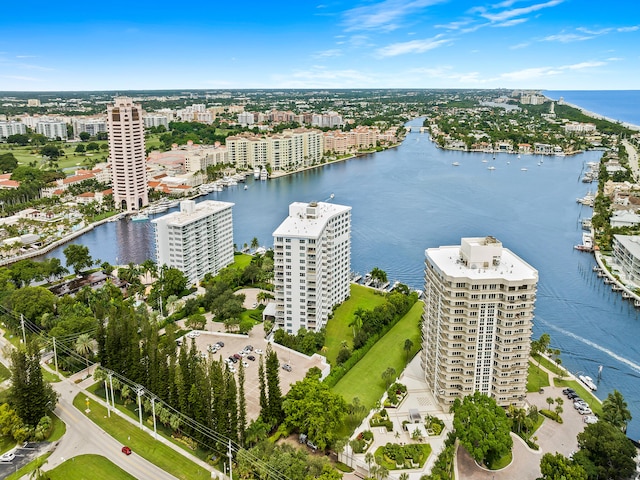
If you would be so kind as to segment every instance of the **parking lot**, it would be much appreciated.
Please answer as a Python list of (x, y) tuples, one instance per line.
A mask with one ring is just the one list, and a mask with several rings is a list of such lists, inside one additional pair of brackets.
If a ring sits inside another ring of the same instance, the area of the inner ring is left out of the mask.
[[(234, 354), (239, 354), (247, 345), (251, 345), (254, 350), (251, 354), (255, 357), (254, 361), (248, 360), (246, 355), (242, 358), (246, 362), (245, 373), (245, 391), (247, 418), (251, 420), (257, 418), (260, 412), (259, 399), (259, 391), (258, 368), (260, 354), (256, 353), (256, 349), (266, 352), (268, 343), (264, 337), (264, 331), (261, 325), (257, 325), (248, 335), (231, 334), (212, 331), (199, 331), (199, 335), (193, 339), (199, 351), (207, 354), (208, 358), (219, 360), (221, 357), (223, 361)], [(309, 357), (272, 342), (271, 347), (277, 354), (281, 367), (286, 364), (291, 366), (291, 372), (279, 367), (280, 387), (283, 395), (289, 391), (290, 385), (304, 378), (308, 370), (313, 367), (317, 367), (322, 370), (328, 369), (328, 365), (324, 362), (324, 357), (317, 355)], [(213, 345), (220, 340), (225, 345), (214, 354), (208, 353), (208, 345)], [(191, 339), (184, 336), (183, 341), (191, 342)], [(235, 363), (236, 377), (239, 363)]]
[(16, 456), (10, 461), (0, 461), (0, 478), (5, 478), (29, 463), (34, 460), (50, 447), (52, 443), (44, 442), (40, 442), (38, 443), (26, 443), (23, 448), (18, 448), (10, 451)]

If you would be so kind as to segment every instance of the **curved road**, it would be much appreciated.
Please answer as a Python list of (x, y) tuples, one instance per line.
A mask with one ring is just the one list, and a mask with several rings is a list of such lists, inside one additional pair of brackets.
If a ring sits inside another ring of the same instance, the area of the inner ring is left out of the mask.
[(53, 453), (49, 458), (43, 469), (48, 470), (55, 468), (66, 460), (78, 455), (89, 454), (95, 454), (103, 456), (136, 478), (142, 480), (150, 479), (169, 480), (176, 480), (174, 477), (138, 455), (134, 452), (128, 456), (121, 452), (122, 444), (102, 430), (72, 405), (73, 399), (82, 390), (66, 379), (58, 383), (52, 384), (54, 388), (60, 395), (55, 413), (67, 425), (67, 431), (58, 443)]

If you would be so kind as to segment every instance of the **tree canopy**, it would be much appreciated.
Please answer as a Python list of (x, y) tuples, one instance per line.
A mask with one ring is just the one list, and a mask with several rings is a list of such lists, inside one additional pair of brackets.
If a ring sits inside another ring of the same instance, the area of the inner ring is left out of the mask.
[(607, 479), (614, 480), (620, 480), (628, 478), (635, 471), (636, 465), (634, 459), (636, 455), (636, 450), (632, 442), (615, 426), (605, 421), (589, 424), (577, 437), (580, 449), (574, 456), (575, 461), (585, 469), (589, 480)]
[(501, 407), (496, 404), (495, 400), (476, 391), (473, 395), (466, 396), (463, 400), (457, 399), (453, 405), (454, 419), (454, 428), (461, 443), (476, 461), (488, 464), (499, 459), (510, 451), (513, 441), (510, 435), (510, 424), (505, 412)]
[(73, 268), (74, 273), (77, 274), (83, 270), (93, 266), (93, 260), (89, 252), (89, 248), (83, 245), (71, 244), (63, 250), (67, 265)]
[(336, 440), (347, 410), (347, 404), (341, 395), (332, 392), (328, 386), (320, 381), (318, 375), (308, 375), (304, 379), (294, 384), (284, 400), (283, 407), (285, 415), (284, 423), (290, 428), (296, 429), (301, 433), (305, 433), (318, 447), (322, 449), (331, 444)]
[(602, 406), (603, 412), (603, 419), (622, 431), (626, 432), (627, 423), (633, 418), (629, 410), (626, 402), (622, 394), (617, 390), (612, 391), (604, 401)]
[(559, 453), (553, 454), (547, 453), (542, 456), (540, 465), (542, 476), (539, 480), (587, 480), (587, 474), (583, 467)]

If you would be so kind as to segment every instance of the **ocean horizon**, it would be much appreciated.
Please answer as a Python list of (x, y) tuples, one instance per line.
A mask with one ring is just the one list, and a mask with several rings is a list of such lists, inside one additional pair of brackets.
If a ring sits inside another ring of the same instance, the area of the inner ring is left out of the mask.
[(558, 100), (562, 97), (565, 102), (575, 105), (585, 110), (608, 118), (617, 121), (634, 125), (640, 127), (640, 90), (543, 90), (542, 92), (545, 96), (554, 100)]

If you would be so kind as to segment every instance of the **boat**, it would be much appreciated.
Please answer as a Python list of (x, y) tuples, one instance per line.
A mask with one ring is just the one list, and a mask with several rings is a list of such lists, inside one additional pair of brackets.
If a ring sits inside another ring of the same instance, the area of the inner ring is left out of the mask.
[(595, 265), (592, 267), (592, 271), (597, 272), (601, 271), (600, 267), (597, 265)]
[(483, 158), (482, 163), (488, 163), (488, 160), (484, 159)]
[(244, 190), (248, 190), (248, 186), (246, 185), (244, 185)]
[(636, 307), (640, 307), (640, 300), (635, 300), (634, 302), (634, 306)]
[(575, 244), (574, 249), (581, 251), (588, 252), (593, 252), (593, 247), (590, 247), (586, 245), (580, 244), (581, 245), (576, 245)]
[(262, 181), (266, 181), (268, 178), (268, 172), (266, 168), (266, 167), (263, 166), (261, 169), (260, 174), (260, 180)]
[(590, 233), (584, 232), (582, 236), (582, 244), (580, 245), (576, 245), (574, 248), (580, 251), (592, 252), (594, 250), (593, 241), (593, 240)]
[(628, 299), (634, 298), (633, 297), (630, 293), (626, 292), (623, 292), (622, 294), (623, 298)]
[(612, 291), (622, 291), (623, 289), (620, 285), (614, 284), (612, 286)]
[(528, 169), (524, 167), (519, 170), (523, 171), (528, 171)]
[(489, 169), (487, 170), (493, 170), (497, 169), (493, 166), (491, 166), (487, 168)]
[(458, 166), (461, 164), (458, 162), (453, 162), (452, 165), (454, 166)]
[(131, 221), (135, 222), (139, 222), (148, 221), (149, 219), (148, 215), (145, 214), (141, 212), (131, 217)]
[(256, 180), (260, 179), (261, 172), (261, 168), (259, 166), (255, 166), (253, 171), (254, 179)]
[(579, 375), (579, 377), (578, 377), (583, 384), (587, 386), (590, 390), (595, 391), (597, 390), (597, 386), (593, 381), (591, 377), (583, 375)]

